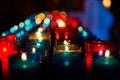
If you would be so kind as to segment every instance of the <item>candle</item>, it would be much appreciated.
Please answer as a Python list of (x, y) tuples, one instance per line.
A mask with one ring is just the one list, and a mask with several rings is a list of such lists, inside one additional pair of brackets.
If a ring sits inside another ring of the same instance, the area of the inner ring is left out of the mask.
[(27, 57), (27, 53), (25, 52), (24, 51), (21, 55), (21, 59), (19, 59), (14, 62), (16, 67), (16, 68), (21, 69), (33, 68), (37, 66), (37, 63), (34, 63), (30, 61)]
[[(38, 74), (32, 74), (34, 73), (38, 73), (37, 69), (38, 71), (40, 67), (39, 64), (40, 63), (33, 62), (30, 60), (29, 59), (28, 53), (26, 52), (22, 52), (21, 55), (18, 55), (18, 58), (14, 58), (15, 59), (11, 61), (10, 68), (11, 72), (10, 70), (11, 74), (11, 80), (19, 80), (17, 79), (23, 80), (28, 79), (26, 80), (34, 78), (36, 79), (36, 75)], [(13, 57), (10, 58), (12, 59)]]
[(27, 56), (26, 53), (22, 53), (21, 58), (24, 62), (25, 61), (27, 60)]
[(74, 44), (70, 44), (70, 41), (65, 40), (61, 43), (63, 44), (59, 44), (54, 47), (54, 58), (55, 64), (58, 64), (56, 65), (60, 64), (62, 65), (58, 67), (64, 66), (68, 67), (74, 64), (71, 63), (76, 59), (74, 58), (76, 58), (81, 55), (78, 54), (81, 53), (81, 47), (78, 46)]
[[(92, 40), (94, 41), (85, 42), (86, 56), (86, 69), (88, 77), (90, 77), (90, 78), (94, 76), (102, 76), (99, 74), (105, 73), (103, 74), (108, 74), (112, 75), (113, 74), (117, 74), (113, 72), (117, 71), (116, 70), (119, 64), (119, 61), (114, 57), (115, 45), (113, 42), (109, 41), (97, 40)], [(105, 78), (110, 76), (108, 75), (104, 76)], [(98, 74), (95, 73), (97, 72)]]
[(56, 45), (54, 49), (54, 53), (65, 52), (76, 52), (80, 53), (81, 51), (81, 47), (77, 46), (78, 45), (68, 43), (65, 39), (64, 42), (62, 44)]
[(102, 65), (107, 66), (114, 66), (118, 65), (118, 61), (114, 56), (110, 55), (110, 50), (106, 50), (104, 56), (99, 57), (93, 62), (96, 64), (102, 66)]

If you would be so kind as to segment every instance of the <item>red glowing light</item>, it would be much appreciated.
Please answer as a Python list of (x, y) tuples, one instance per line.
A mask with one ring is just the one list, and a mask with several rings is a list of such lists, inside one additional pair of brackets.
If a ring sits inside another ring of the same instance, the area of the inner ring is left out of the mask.
[[(115, 43), (110, 41), (104, 41), (104, 40), (93, 40), (90, 44), (89, 42), (87, 43), (88, 46), (87, 46), (87, 51), (89, 48), (90, 52), (99, 52), (100, 50), (105, 51), (105, 50), (109, 49), (111, 52), (114, 52), (115, 49)], [(89, 44), (89, 45), (88, 44)]]
[(88, 74), (90, 73), (92, 64), (92, 56), (90, 52), (87, 52), (86, 55), (86, 67)]
[(9, 68), (8, 63), (9, 65), (8, 56), (13, 54), (16, 53), (17, 53), (16, 48), (16, 36), (14, 35), (9, 35), (5, 37), (0, 37), (0, 56), (2, 63), (2, 72), (3, 80), (8, 80), (9, 78)]
[(68, 22), (70, 26), (75, 27), (79, 26), (78, 25), (78, 23), (76, 19), (68, 17), (70, 18), (67, 19), (67, 23)]

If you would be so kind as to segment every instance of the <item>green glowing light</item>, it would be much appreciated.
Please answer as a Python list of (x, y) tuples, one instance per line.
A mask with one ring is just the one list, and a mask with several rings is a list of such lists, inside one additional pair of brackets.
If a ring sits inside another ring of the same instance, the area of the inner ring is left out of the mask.
[(107, 65), (105, 66), (112, 65), (110, 66), (118, 65), (118, 61), (112, 56), (108, 57), (110, 58), (102, 57), (100, 57), (95, 60), (94, 59), (95, 64), (101, 65), (102, 66)]
[(79, 32), (82, 32), (83, 30), (82, 26), (79, 26), (78, 29)]
[(26, 67), (27, 69), (27, 65), (24, 64), (22, 67), (25, 69)]

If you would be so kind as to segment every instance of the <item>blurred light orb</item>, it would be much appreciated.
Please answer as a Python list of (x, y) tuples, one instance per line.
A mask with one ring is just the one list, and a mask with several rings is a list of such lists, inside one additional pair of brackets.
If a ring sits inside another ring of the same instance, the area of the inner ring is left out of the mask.
[(84, 32), (82, 33), (84, 37), (87, 37), (88, 33), (86, 31), (82, 31)]
[(2, 34), (2, 37), (5, 37), (7, 35), (4, 31)]
[(18, 26), (16, 25), (14, 25), (14, 30), (18, 30)]
[(24, 22), (20, 22), (19, 25), (20, 28), (23, 28), (24, 26)]
[(79, 26), (78, 29), (79, 32), (82, 32), (83, 30), (82, 26)]
[(103, 3), (104, 7), (109, 8), (111, 7), (111, 0), (103, 0)]

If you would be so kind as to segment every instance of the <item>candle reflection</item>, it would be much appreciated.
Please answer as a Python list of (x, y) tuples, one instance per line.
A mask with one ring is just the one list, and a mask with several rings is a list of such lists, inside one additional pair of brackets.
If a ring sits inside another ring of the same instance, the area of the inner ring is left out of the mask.
[(92, 54), (90, 53), (86, 53), (86, 66), (87, 74), (88, 76), (91, 72), (92, 62)]

